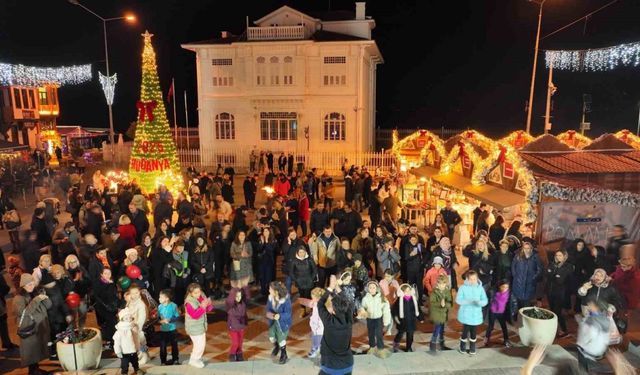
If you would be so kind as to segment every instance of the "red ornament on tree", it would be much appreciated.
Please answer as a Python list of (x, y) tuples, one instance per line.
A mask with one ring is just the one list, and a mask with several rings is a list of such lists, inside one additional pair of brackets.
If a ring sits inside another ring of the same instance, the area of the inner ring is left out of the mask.
[(134, 279), (136, 279), (141, 276), (141, 271), (139, 267), (135, 265), (131, 265), (126, 268), (126, 274), (129, 278)]
[(65, 300), (65, 301), (67, 305), (70, 309), (74, 309), (78, 307), (80, 304), (81, 299), (79, 295), (80, 294), (78, 294), (74, 292), (70, 292), (67, 296)]

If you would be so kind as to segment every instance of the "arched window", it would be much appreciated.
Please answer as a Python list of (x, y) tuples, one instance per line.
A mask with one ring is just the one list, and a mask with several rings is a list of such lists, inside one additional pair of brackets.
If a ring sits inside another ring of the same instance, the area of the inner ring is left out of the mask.
[(271, 85), (279, 85), (280, 82), (279, 77), (280, 67), (279, 62), (279, 58), (274, 56), (270, 58), (270, 81)]
[(346, 132), (346, 120), (345, 115), (337, 112), (333, 112), (326, 115), (324, 119), (324, 140), (335, 141), (344, 141), (346, 138), (345, 130)]
[(258, 86), (262, 86), (266, 85), (266, 76), (265, 65), (266, 59), (263, 57), (258, 57), (256, 60), (256, 70), (257, 84)]
[(283, 77), (283, 84), (286, 85), (292, 85), (293, 83), (293, 70), (294, 72), (293, 63), (293, 58), (289, 56), (288, 56), (284, 58)]
[(217, 114), (215, 118), (215, 139), (228, 139), (230, 140), (235, 139), (235, 124), (233, 115), (225, 112)]

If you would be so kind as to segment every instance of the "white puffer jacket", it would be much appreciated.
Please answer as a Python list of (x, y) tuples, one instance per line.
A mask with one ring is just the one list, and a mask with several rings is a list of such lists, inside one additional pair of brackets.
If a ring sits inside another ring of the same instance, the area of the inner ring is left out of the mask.
[(140, 349), (139, 336), (138, 338), (139, 332), (135, 324), (127, 321), (120, 321), (116, 326), (116, 331), (113, 338), (114, 353), (120, 358), (124, 354), (128, 354), (137, 353)]

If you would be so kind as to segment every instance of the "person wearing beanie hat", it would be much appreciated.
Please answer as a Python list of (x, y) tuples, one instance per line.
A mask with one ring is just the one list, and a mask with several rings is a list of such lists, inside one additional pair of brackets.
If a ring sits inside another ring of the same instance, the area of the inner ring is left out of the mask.
[(140, 370), (138, 360), (138, 353), (140, 349), (139, 339), (140, 329), (134, 321), (133, 315), (128, 308), (123, 308), (118, 314), (119, 321), (116, 326), (116, 330), (113, 336), (113, 350), (117, 357), (121, 359), (121, 374), (128, 374), (129, 363), (133, 368), (137, 374), (144, 374), (144, 371)]
[(435, 256), (432, 262), (432, 266), (425, 274), (422, 281), (423, 286), (427, 290), (428, 294), (432, 293), (436, 286), (438, 277), (441, 275), (449, 276), (443, 266), (444, 262), (442, 257), (439, 256)]
[(132, 279), (132, 282), (140, 287), (140, 288), (145, 289), (149, 288), (149, 269), (147, 264), (142, 258), (139, 253), (138, 247), (133, 247), (135, 248), (130, 248), (125, 251), (126, 256), (121, 266), (120, 272), (120, 276), (127, 276), (127, 268), (130, 266), (137, 266), (140, 270), (140, 275), (137, 279)]
[(35, 324), (33, 334), (21, 339), (20, 346), (20, 351), (21, 365), (27, 367), (28, 365), (28, 374), (32, 375), (43, 373), (38, 368), (38, 362), (49, 358), (49, 348), (47, 344), (50, 339), (50, 329), (47, 311), (52, 305), (51, 301), (46, 295), (41, 293), (35, 296), (32, 295), (36, 286), (35, 280), (31, 274), (25, 273), (20, 276), (20, 287), (16, 295), (13, 300), (13, 310), (15, 315), (16, 329), (25, 328)]

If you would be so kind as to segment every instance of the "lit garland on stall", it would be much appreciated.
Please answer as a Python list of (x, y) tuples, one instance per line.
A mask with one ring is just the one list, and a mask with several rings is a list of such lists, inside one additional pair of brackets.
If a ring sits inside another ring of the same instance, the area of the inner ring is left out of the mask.
[(602, 189), (588, 188), (576, 188), (563, 186), (553, 182), (543, 181), (540, 188), (541, 193), (545, 196), (554, 198), (565, 201), (595, 203), (608, 203), (634, 207), (640, 207), (640, 194), (635, 193)]
[[(406, 164), (407, 158), (401, 153), (405, 149), (407, 145), (411, 144), (420, 137), (426, 138), (426, 142), (420, 149), (420, 153), (419, 160), (415, 162), (419, 166), (423, 163), (428, 152), (434, 149), (439, 153), (440, 157), (444, 157), (446, 155), (446, 151), (444, 147), (444, 143), (440, 137), (433, 133), (427, 130), (419, 130), (404, 138), (400, 141), (397, 140), (397, 131), (394, 129), (393, 134), (394, 142), (391, 151), (402, 164)], [(417, 151), (417, 148), (413, 148), (412, 151)], [(414, 165), (408, 165), (411, 167)]]
[(581, 149), (593, 142), (592, 139), (585, 136), (580, 133), (573, 130), (568, 131), (557, 135), (556, 138), (572, 148)]
[(635, 148), (635, 149), (640, 150), (640, 137), (637, 136), (630, 131), (626, 129), (616, 132), (615, 136), (619, 139)]
[(134, 142), (129, 165), (129, 176), (136, 181), (144, 193), (154, 192), (159, 184), (163, 184), (171, 191), (176, 191), (184, 188), (175, 142), (171, 134), (158, 78), (155, 52), (151, 43), (152, 34), (147, 31), (144, 35), (144, 47), (142, 57), (142, 76), (140, 101), (138, 101), (137, 106), (139, 113)]
[(37, 87), (49, 83), (61, 85), (73, 85), (83, 83), (91, 80), (92, 76), (90, 64), (83, 65), (56, 67), (35, 67), (18, 64), (12, 64), (0, 63), (0, 85), (5, 86), (13, 85)]
[(553, 61), (553, 69), (561, 70), (582, 71), (600, 71), (611, 70), (623, 66), (631, 66), (635, 67), (640, 65), (640, 42), (636, 42), (598, 49), (576, 50), (547, 50), (545, 54), (546, 65), (547, 69)]
[(431, 133), (429, 136), (429, 142), (422, 148), (421, 152), (421, 156), (422, 164), (424, 164), (427, 158), (428, 153), (435, 150), (440, 158), (444, 158), (446, 154), (446, 150), (442, 139), (436, 135)]
[(505, 137), (497, 141), (497, 143), (502, 144), (507, 144), (517, 149), (519, 149), (523, 147), (534, 140), (536, 139), (528, 133), (522, 130), (518, 130), (511, 133)]
[[(497, 148), (496, 142), (474, 130), (469, 130), (460, 134), (461, 140), (452, 149), (442, 162), (440, 169), (440, 174), (448, 174), (453, 168), (453, 166), (456, 161), (461, 155), (461, 145), (462, 147), (462, 154), (466, 155), (470, 159), (474, 166), (474, 169), (478, 169), (478, 167), (482, 162), (483, 158), (476, 152), (471, 143), (478, 145), (489, 153)], [(475, 184), (473, 178), (471, 182)]]

